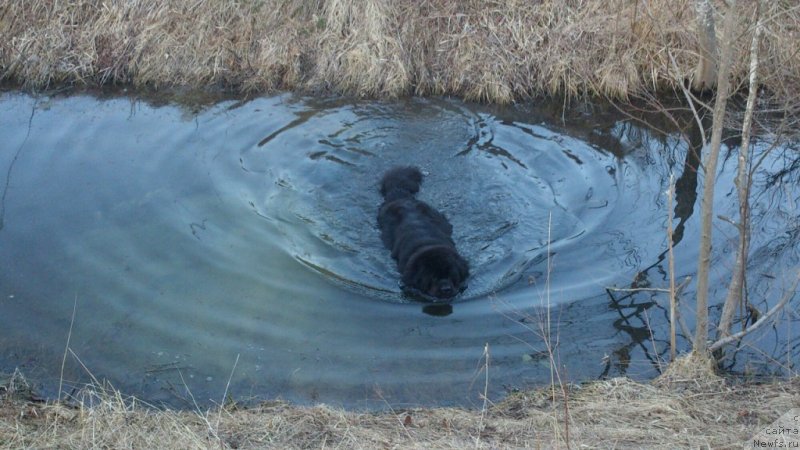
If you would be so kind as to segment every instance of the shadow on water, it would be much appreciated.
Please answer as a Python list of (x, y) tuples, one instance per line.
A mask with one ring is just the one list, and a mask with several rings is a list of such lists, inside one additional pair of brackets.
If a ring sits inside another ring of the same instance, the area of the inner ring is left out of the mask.
[[(691, 119), (663, 124), (653, 115), (650, 128), (601, 104), (564, 111), (554, 104), (493, 108), (440, 99), (386, 102), (304, 98), (287, 95), (251, 99), (197, 100), (185, 106), (121, 96), (34, 97), (11, 92), (0, 95), (0, 173), (4, 173), (0, 237), (0, 368), (20, 367), (39, 382), (42, 392), (55, 396), (73, 304), (77, 305), (65, 382), (75, 387), (95, 376), (146, 400), (187, 407), (221, 401), (225, 391), (237, 399), (281, 398), (302, 403), (325, 402), (364, 409), (418, 405), (480, 405), (488, 345), (491, 400), (513, 389), (551, 381), (550, 349), (563, 379), (582, 380), (624, 375), (645, 380), (657, 375), (669, 355), (666, 298), (658, 292), (622, 293), (606, 289), (666, 286), (666, 192), (671, 173), (676, 176), (675, 244), (677, 278), (693, 275), (696, 262), (699, 134), (691, 130)], [(395, 267), (377, 232), (378, 180), (385, 170), (401, 163), (418, 165), (426, 175), (419, 197), (445, 213), (453, 224), (455, 242), (472, 267), (468, 290), (453, 304), (419, 304), (402, 297)], [(765, 157), (757, 174), (750, 286), (761, 309), (782, 294), (784, 270), (798, 264), (797, 153), (790, 145)], [(799, 348), (788, 327), (777, 327), (751, 340), (754, 355), (793, 362)], [(714, 300), (723, 299), (735, 234), (721, 227), (715, 231)], [(735, 216), (734, 164), (721, 164), (717, 208), (720, 215)], [(753, 367), (754, 357), (732, 363), (731, 371)], [(758, 142), (756, 152), (763, 152), (769, 143)]]

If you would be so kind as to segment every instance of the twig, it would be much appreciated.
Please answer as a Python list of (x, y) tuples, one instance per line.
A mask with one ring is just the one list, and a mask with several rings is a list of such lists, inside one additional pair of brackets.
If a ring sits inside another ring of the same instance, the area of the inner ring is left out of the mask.
[(75, 358), (87, 374), (89, 375), (93, 382), (95, 386), (102, 386), (102, 384), (92, 373), (88, 368), (71, 348), (68, 348), (69, 353)]
[[(374, 385), (374, 392), (384, 403), (387, 407), (392, 416), (396, 418), (399, 425), (400, 425), (399, 429), (403, 430), (406, 436), (409, 440), (413, 439), (412, 435), (410, 434), (404, 421), (399, 418), (399, 414), (383, 395), (378, 385)], [(409, 413), (407, 411), (407, 418)]]
[(226, 385), (223, 396), (218, 413), (217, 421), (214, 428), (219, 429), (219, 425), (221, 418), (222, 412), (225, 406), (225, 402), (227, 397), (230, 384), (240, 357), (240, 354), (237, 353), (237, 356), (233, 366), (232, 370), (228, 379)]
[(660, 288), (624, 288), (606, 287), (606, 291), (607, 290), (614, 292), (646, 292), (644, 291), (657, 292), (670, 293), (670, 289)]
[(76, 293), (74, 301), (72, 315), (66, 343), (61, 366), (59, 383), (58, 394), (58, 400), (60, 403), (62, 390), (65, 364), (70, 343), (73, 326), (76, 313), (77, 297)]
[(676, 331), (676, 297), (675, 278), (674, 265), (673, 242), (672, 205), (674, 190), (674, 174), (670, 174), (669, 188), (667, 192), (668, 202), (668, 224), (667, 231), (668, 243), (668, 256), (670, 292), (670, 360), (675, 361), (677, 354)]
[(795, 295), (797, 286), (800, 281), (800, 271), (799, 269), (792, 286), (786, 292), (779, 302), (751, 326), (739, 332), (720, 339), (713, 343), (709, 348), (710, 353), (726, 345), (741, 339), (748, 334), (752, 333), (760, 328), (789, 302)]
[(478, 434), (475, 442), (476, 448), (480, 448), (480, 439), (484, 429), (484, 422), (487, 409), (489, 376), (489, 368), (490, 360), (489, 345), (487, 341), (484, 348), (483, 357), (485, 362), (484, 365), (485, 378), (483, 398), (483, 403), (478, 430)]
[[(692, 335), (687, 325), (680, 314), (679, 303), (679, 299), (683, 290), (691, 281), (693, 277), (687, 276), (680, 284), (675, 287), (674, 294), (671, 298), (675, 298), (675, 318), (683, 333), (686, 337), (690, 339)], [(606, 287), (605, 290), (613, 292), (636, 292), (645, 291), (670, 293), (670, 289), (658, 288), (622, 288)]]
[[(649, 335), (651, 343), (653, 347), (654, 355), (655, 362), (658, 367), (659, 373), (663, 373), (663, 369), (655, 339), (649, 319), (649, 316), (646, 309), (644, 309), (643, 312), (645, 322)], [(674, 326), (675, 325), (671, 324), (671, 329), (674, 330)], [(676, 356), (672, 356), (673, 362)], [(674, 347), (671, 348), (674, 350)]]
[(22, 48), (19, 50), (19, 54), (16, 59), (12, 62), (0, 76), (0, 81), (5, 79), (11, 75), (12, 75), (19, 65), (23, 64), (27, 61), (28, 57), (26, 54), (28, 47), (35, 41), (29, 40), (23, 44)]
[[(686, 87), (681, 83), (676, 83), (679, 84), (683, 93), (686, 98), (688, 104), (692, 110), (693, 116), (697, 123), (699, 132), (701, 133), (702, 141), (704, 143), (707, 141), (705, 131), (699, 114), (694, 106), (696, 101)], [(676, 72), (676, 77), (679, 77), (680, 71), (673, 55), (671, 51), (667, 51), (669, 56), (672, 64)], [(706, 105), (707, 109), (712, 109)]]
[(215, 428), (213, 427), (208, 419), (208, 414), (203, 414), (191, 390), (188, 386), (180, 370), (178, 372), (179, 376), (188, 395), (191, 400), (194, 407), (196, 415), (205, 423), (208, 433), (216, 439), (221, 442), (221, 440), (217, 433)]
[(688, 285), (692, 278), (687, 276), (681, 284), (676, 288), (675, 297), (674, 295), (675, 303), (675, 315), (677, 322), (681, 328), (684, 335), (687, 339), (691, 339), (692, 334), (689, 329), (683, 318), (680, 314), (679, 301), (680, 295), (684, 287)]
[[(604, 289), (614, 292), (637, 292), (644, 291), (661, 292), (670, 293), (672, 290), (665, 288), (625, 288), (607, 287)], [(679, 295), (682, 290), (686, 287), (691, 280), (691, 277), (686, 277), (679, 285), (675, 287), (675, 295)]]

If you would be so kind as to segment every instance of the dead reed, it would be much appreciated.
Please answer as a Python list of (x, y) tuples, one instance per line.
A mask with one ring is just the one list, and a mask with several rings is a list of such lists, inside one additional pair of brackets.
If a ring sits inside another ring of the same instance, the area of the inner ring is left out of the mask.
[[(80, 0), (56, 2), (47, 0), (0, 1), (0, 78), (35, 90), (65, 84), (128, 84), (153, 87), (177, 86), (218, 87), (241, 92), (259, 92), (282, 89), (310, 92), (330, 92), (369, 97), (395, 97), (405, 95), (457, 95), (473, 101), (506, 102), (543, 95), (601, 95), (620, 99), (641, 91), (675, 87), (677, 80), (692, 73), (696, 59), (695, 17), (690, 0), (656, 0), (645, 2), (626, 0), (542, 0), (534, 2), (518, 0), (397, 0), (316, 0), (200, 0), (189, 2), (178, 0)], [(764, 85), (775, 92), (787, 92), (800, 82), (800, 55), (795, 47), (800, 37), (800, 10), (787, 1), (770, 2), (763, 52)], [(741, 14), (741, 33), (735, 45), (737, 80), (746, 79), (749, 17), (746, 2)], [(668, 55), (675, 55), (680, 74), (675, 74)]]
[[(157, 410), (103, 386), (89, 386), (78, 395), (85, 402), (80, 406), (36, 403), (26, 399), (26, 384), (19, 374), (0, 384), (0, 448), (323, 448), (585, 448), (739, 448), (764, 427), (800, 403), (800, 386), (797, 379), (760, 385), (730, 386), (719, 380), (713, 383), (675, 383), (680, 376), (673, 373), (666, 383), (643, 384), (620, 378), (580, 385), (568, 385), (569, 413), (561, 404), (566, 401), (561, 389), (546, 388), (514, 395), (484, 411), (451, 408), (419, 409), (377, 413), (350, 412), (326, 406), (302, 407), (275, 402), (250, 408), (228, 407), (224, 409), (204, 412)], [(568, 443), (553, 423), (565, 423), (565, 414), (569, 414), (570, 437)]]

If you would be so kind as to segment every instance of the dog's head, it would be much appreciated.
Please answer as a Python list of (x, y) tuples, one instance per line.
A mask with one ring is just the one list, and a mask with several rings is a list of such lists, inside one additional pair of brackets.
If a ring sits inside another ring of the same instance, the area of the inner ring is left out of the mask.
[(447, 246), (437, 246), (432, 248), (422, 249), (410, 258), (403, 274), (404, 289), (407, 293), (420, 294), (424, 298), (435, 301), (451, 299), (466, 289), (466, 281), (469, 275), (468, 263), (458, 254), (454, 248)]
[(423, 178), (423, 176), (419, 169), (415, 167), (395, 167), (384, 174), (383, 178), (380, 185), (380, 194), (389, 201), (398, 198), (402, 198), (412, 196), (418, 192)]

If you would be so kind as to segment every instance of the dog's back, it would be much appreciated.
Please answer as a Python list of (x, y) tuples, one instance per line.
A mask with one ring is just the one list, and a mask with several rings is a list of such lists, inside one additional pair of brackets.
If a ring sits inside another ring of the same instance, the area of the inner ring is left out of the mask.
[[(423, 177), (422, 172), (416, 167), (408, 167), (396, 167), (386, 172), (383, 177), (380, 184), (380, 192), (385, 199), (379, 210), (378, 221), (384, 243), (390, 250), (394, 258), (401, 257), (397, 247), (403, 245), (403, 241), (432, 233), (436, 234), (443, 233), (438, 239), (449, 239), (451, 228), (444, 217), (424, 202), (419, 201), (415, 197), (419, 191)], [(418, 233), (416, 229), (429, 232)]]
[(384, 201), (379, 210), (378, 221), (382, 239), (396, 261), (403, 280), (404, 290), (415, 291), (431, 298), (450, 299), (466, 287), (464, 283), (469, 273), (468, 264), (458, 253), (452, 238), (452, 226), (443, 214), (426, 203), (415, 198), (415, 194), (419, 191), (423, 176), (417, 167), (397, 167), (386, 172), (381, 181), (380, 188)]

